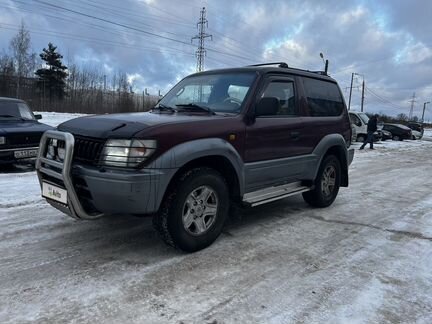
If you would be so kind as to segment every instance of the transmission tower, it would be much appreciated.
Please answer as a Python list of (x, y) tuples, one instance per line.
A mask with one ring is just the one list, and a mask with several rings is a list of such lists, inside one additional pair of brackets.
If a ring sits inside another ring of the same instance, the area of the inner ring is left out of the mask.
[(412, 120), (413, 116), (413, 112), (415, 101), (416, 103), (415, 96), (415, 92), (414, 92), (411, 100), (409, 101), (411, 104), (409, 115), (409, 120)]
[(197, 22), (197, 27), (199, 32), (198, 35), (194, 36), (191, 40), (198, 39), (198, 49), (196, 50), (197, 64), (197, 71), (199, 72), (204, 70), (204, 58), (206, 54), (206, 51), (204, 46), (205, 40), (206, 38), (210, 38), (212, 41), (212, 35), (206, 33), (205, 30), (207, 26), (208, 28), (208, 21), (206, 18), (206, 9), (204, 6), (200, 12), (200, 18), (198, 24)]

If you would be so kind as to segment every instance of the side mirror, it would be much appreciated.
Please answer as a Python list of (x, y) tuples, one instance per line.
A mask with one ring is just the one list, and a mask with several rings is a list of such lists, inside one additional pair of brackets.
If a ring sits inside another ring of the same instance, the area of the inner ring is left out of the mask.
[(259, 101), (256, 106), (255, 115), (256, 117), (263, 116), (269, 116), (276, 115), (279, 110), (280, 106), (280, 104), (279, 100), (275, 97), (264, 97), (259, 100)]
[(363, 124), (359, 121), (357, 121), (356, 124), (356, 126), (361, 127), (362, 125)]
[(33, 116), (36, 118), (34, 119), (38, 120), (42, 119), (42, 115), (41, 114), (37, 114)]

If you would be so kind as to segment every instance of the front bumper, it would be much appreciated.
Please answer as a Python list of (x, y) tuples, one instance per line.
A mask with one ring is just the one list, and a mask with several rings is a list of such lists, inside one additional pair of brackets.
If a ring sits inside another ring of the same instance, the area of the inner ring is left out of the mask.
[(86, 210), (90, 211), (94, 210), (106, 214), (149, 214), (157, 212), (158, 209), (170, 179), (175, 173), (176, 169), (145, 169), (133, 171), (129, 171), (106, 169), (102, 171), (99, 169), (81, 165), (74, 165), (72, 169), (72, 181), (77, 192), (79, 200)]
[(20, 162), (31, 162), (36, 160), (36, 157), (24, 157), (16, 158), (15, 156), (15, 152), (20, 151), (20, 152), (27, 151), (31, 151), (38, 150), (38, 146), (34, 146), (30, 147), (11, 148), (5, 149), (0, 149), (0, 165), (17, 163)]
[[(46, 199), (51, 205), (74, 218), (85, 219), (95, 219), (108, 214), (150, 214), (157, 211), (170, 180), (175, 173), (177, 169), (156, 169), (124, 170), (92, 167), (87, 165), (72, 164), (75, 141), (73, 134), (57, 131), (48, 131), (42, 136), (38, 158), (36, 162), (36, 168), (41, 187), (43, 182), (47, 182), (67, 190), (67, 204), (62, 204), (50, 199)], [(65, 157), (63, 162), (54, 161), (44, 157), (49, 139), (57, 139), (65, 142)]]

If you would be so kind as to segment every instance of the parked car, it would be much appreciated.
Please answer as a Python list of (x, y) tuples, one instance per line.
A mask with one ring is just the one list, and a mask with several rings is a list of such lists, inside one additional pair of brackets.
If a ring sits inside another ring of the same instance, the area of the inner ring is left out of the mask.
[(392, 133), (384, 129), (382, 129), (381, 131), (380, 129), (381, 135), (381, 140), (384, 141), (389, 140), (387, 139), (392, 139), (393, 137)]
[[(367, 137), (367, 124), (369, 120), (369, 117), (363, 112), (349, 111), (349, 115), (352, 125), (355, 127), (357, 136), (357, 141), (360, 142), (364, 142), (364, 141)], [(374, 132), (374, 142), (380, 141), (381, 139), (381, 134), (379, 131), (375, 131), (377, 132)]]
[(401, 141), (405, 139), (412, 139), (412, 133), (411, 129), (406, 126), (399, 124), (389, 124), (385, 123), (383, 127), (384, 130), (391, 132), (393, 140), (397, 140)]
[(38, 150), (40, 140), (44, 132), (53, 128), (37, 121), (42, 118), (41, 115), (34, 115), (26, 103), (21, 100), (10, 98), (0, 97), (0, 165), (12, 164), (18, 162), (35, 160)]
[(406, 126), (410, 128), (412, 131), (412, 139), (416, 140), (422, 138), (424, 133), (424, 128), (422, 124), (413, 122), (411, 122), (406, 125)]
[(356, 142), (357, 140), (357, 134), (356, 127), (353, 127), (355, 126), (351, 124), (352, 132), (351, 142)]
[(349, 148), (351, 137), (351, 126), (343, 97), (337, 82), (324, 73), (289, 68), (286, 63), (261, 65), (202, 72), (186, 77), (173, 87), (150, 112), (107, 115), (84, 117), (68, 121), (58, 126), (58, 131), (48, 131), (43, 136), (36, 166), (43, 195), (51, 205), (78, 219), (94, 219), (109, 214), (153, 215), (153, 225), (166, 243), (186, 251), (195, 251), (207, 247), (220, 235), (231, 204), (255, 206), (302, 193), (304, 200), (312, 206), (327, 207), (335, 200), (340, 186), (348, 187), (348, 167), (353, 159), (354, 149)]

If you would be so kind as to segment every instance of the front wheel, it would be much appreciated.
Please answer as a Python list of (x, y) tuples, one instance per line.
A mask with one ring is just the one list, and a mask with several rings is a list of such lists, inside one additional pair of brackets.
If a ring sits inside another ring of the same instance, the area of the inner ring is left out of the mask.
[(224, 178), (215, 170), (208, 168), (197, 168), (185, 172), (167, 194), (162, 204), (160, 211), (153, 219), (153, 225), (161, 237), (167, 244), (175, 247), (187, 252), (194, 252), (205, 248), (213, 243), (221, 233), (224, 224), (229, 212), (230, 199), (229, 196), (229, 190)]
[(395, 141), (400, 141), (401, 140), (399, 136), (395, 135), (394, 135), (392, 139)]
[(338, 193), (340, 187), (341, 173), (341, 168), (340, 163), (336, 156), (332, 155), (329, 155), (324, 158), (318, 171), (318, 173), (314, 183), (314, 190), (306, 192), (302, 194), (305, 201), (312, 206), (320, 208), (330, 206), (334, 201)]
[(365, 141), (365, 137), (363, 135), (359, 135), (357, 138), (357, 142), (364, 142)]

